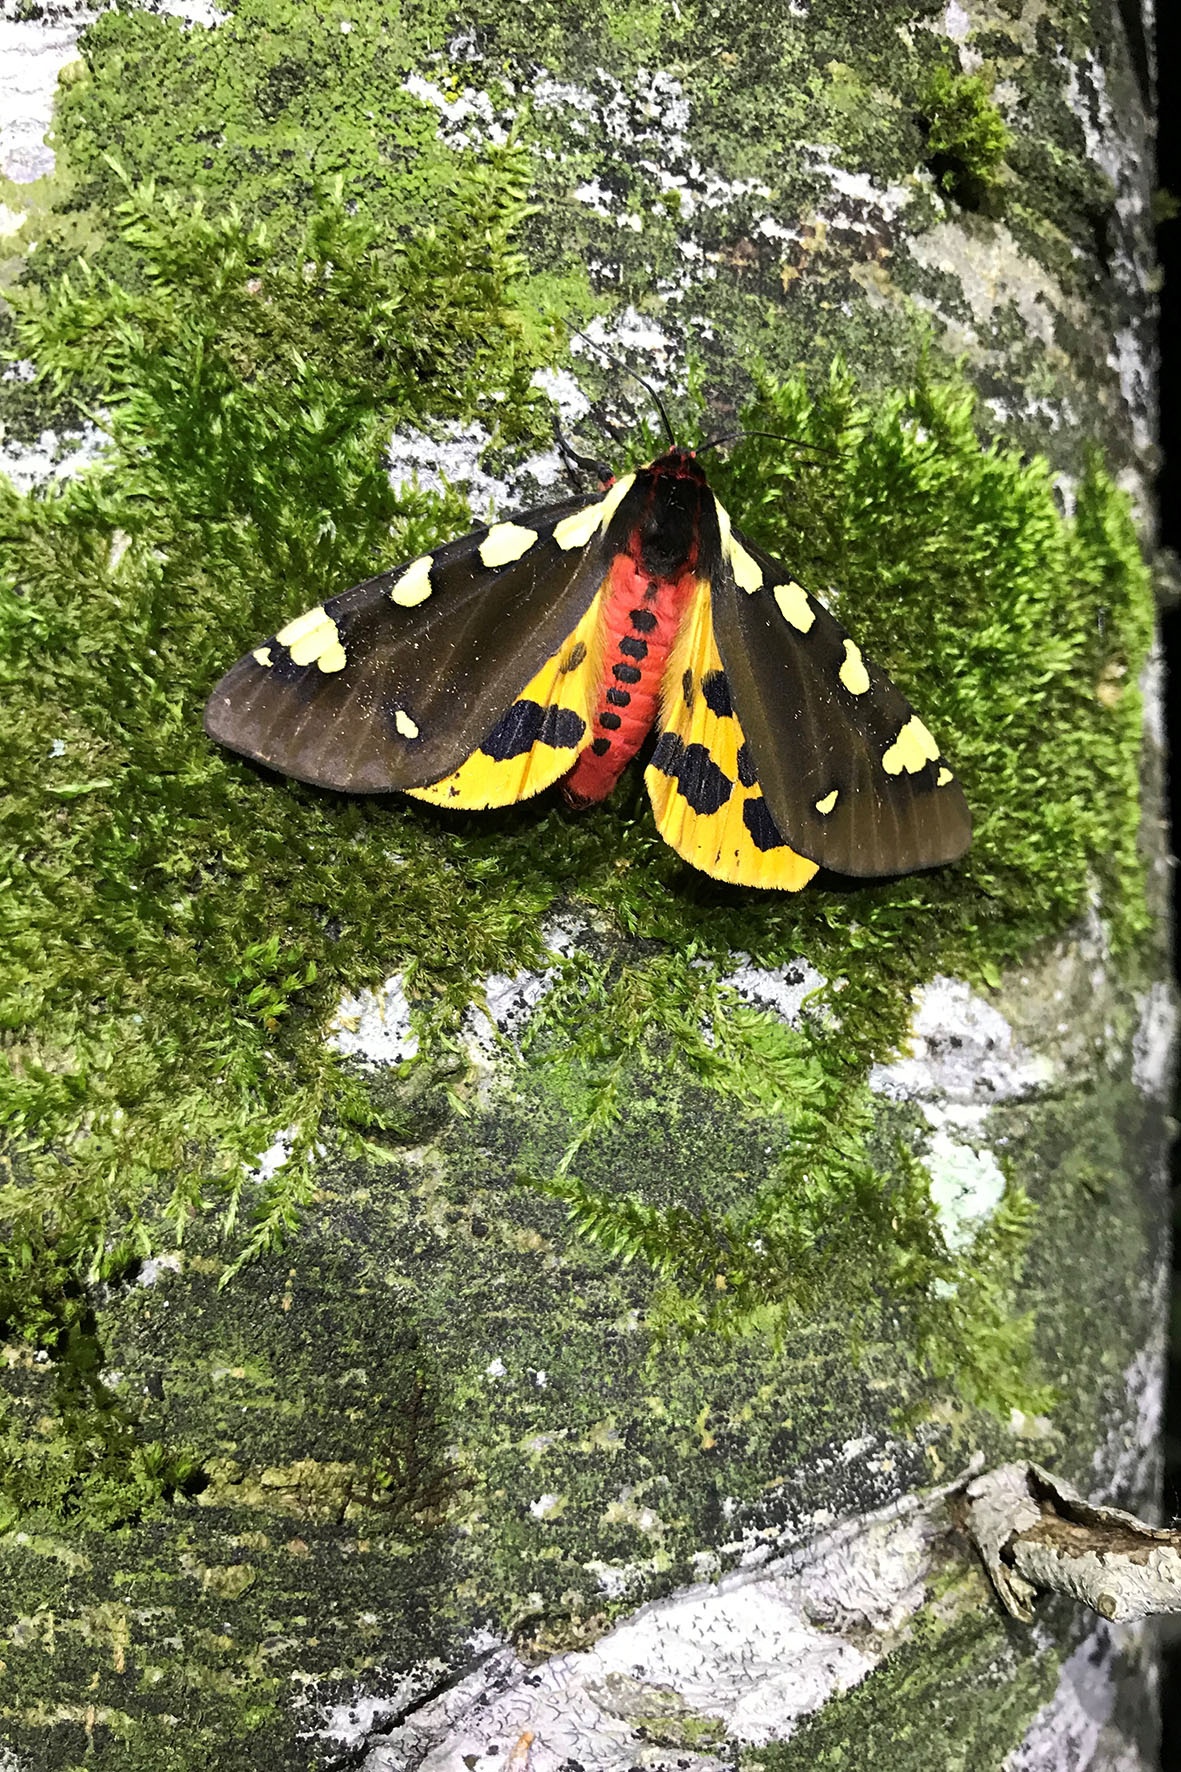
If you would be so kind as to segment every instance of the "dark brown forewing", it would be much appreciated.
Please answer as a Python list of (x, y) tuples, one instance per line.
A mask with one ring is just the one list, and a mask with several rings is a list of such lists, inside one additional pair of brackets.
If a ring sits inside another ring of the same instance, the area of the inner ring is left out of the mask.
[(271, 660), (261, 664), (253, 651), (237, 662), (216, 685), (205, 710), (205, 729), (216, 742), (296, 779), (346, 792), (385, 791), (423, 786), (447, 775), (480, 744), (546, 659), (552, 656), (588, 608), (607, 570), (606, 544), (597, 529), (584, 546), (561, 548), (552, 536), (556, 523), (601, 501), (598, 493), (555, 504), (505, 520), (537, 534), (521, 556), (500, 566), (487, 566), (479, 550), (502, 525), (484, 526), (433, 551), (427, 576), (429, 595), (412, 606), (395, 603), (390, 594), (408, 570), (405, 564), (325, 600), (323, 615), (334, 624), (347, 662), (328, 673), (316, 662), (297, 664), (275, 635), (257, 648)]
[[(750, 747), (755, 771), (774, 822), (791, 847), (823, 866), (851, 876), (873, 877), (928, 868), (957, 859), (971, 843), (971, 818), (964, 796), (944, 757), (922, 758), (914, 727), (893, 752), (915, 712), (881, 669), (858, 654), (868, 685), (846, 651), (847, 631), (779, 563), (735, 532), (735, 540), (762, 568), (762, 587), (752, 592), (739, 587), (727, 557), (713, 583), (713, 616), (717, 641), (736, 712)], [(883, 760), (902, 757), (922, 765), (888, 772)], [(805, 632), (784, 611), (813, 617)], [(856, 694), (841, 681), (841, 668), (860, 692)]]

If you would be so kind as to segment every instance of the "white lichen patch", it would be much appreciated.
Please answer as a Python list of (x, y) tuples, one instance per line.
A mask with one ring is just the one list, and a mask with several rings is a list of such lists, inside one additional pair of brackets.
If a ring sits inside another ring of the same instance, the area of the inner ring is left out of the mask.
[(590, 400), (573, 376), (567, 370), (539, 369), (531, 376), (530, 385), (544, 393), (556, 405), (562, 425), (570, 427), (578, 423), (590, 410)]
[(246, 1179), (254, 1183), (265, 1183), (281, 1170), (289, 1160), (295, 1139), (298, 1134), (298, 1126), (291, 1125), (281, 1129), (276, 1133), (270, 1144), (260, 1155), (255, 1163), (245, 1168)]
[[(1029, 333), (1051, 351), (1055, 345), (1055, 320), (1066, 299), (1040, 265), (1024, 253), (1013, 235), (1001, 223), (994, 223), (986, 232), (968, 229), (954, 220), (940, 222), (908, 243), (913, 260), (928, 269), (955, 274), (956, 286), (970, 308), (978, 333), (970, 335), (973, 343), (991, 330), (998, 309), (1012, 304)], [(953, 329), (963, 324), (956, 317), (944, 316)]]
[(61, 71), (77, 59), (77, 40), (89, 17), (81, 9), (77, 16), (49, 23), (45, 18), (0, 18), (0, 68), (4, 69), (0, 90), (0, 172), (17, 184), (27, 184), (53, 173), (56, 156), (46, 139), (51, 129), (53, 104)]
[[(551, 486), (563, 473), (562, 460), (556, 449), (536, 453), (516, 464), (504, 478), (491, 474), (482, 466), (482, 459), (492, 434), (477, 422), (465, 426), (455, 421), (443, 421), (434, 435), (406, 430), (393, 433), (385, 455), (392, 487), (399, 490), (413, 486), (440, 494), (453, 487), (462, 490), (476, 519), (496, 517), (518, 506), (537, 487)], [(543, 386), (557, 402), (564, 425), (576, 423), (590, 405), (571, 375), (558, 372), (537, 372), (532, 385)]]
[(1163, 1101), (1168, 1098), (1174, 1074), (1178, 1018), (1177, 1004), (1171, 985), (1159, 980), (1145, 993), (1136, 995), (1138, 1018), (1132, 1045), (1132, 1074), (1135, 1087), (1148, 1097)]
[(566, 1653), (527, 1667), (506, 1647), (408, 1714), (384, 1736), (370, 1736), (366, 1772), (403, 1772), (411, 1764), (440, 1772), (462, 1772), (476, 1763), (503, 1764), (515, 1744), (528, 1738), (530, 1772), (559, 1772), (575, 1758), (585, 1772), (622, 1772), (635, 1767), (717, 1772), (714, 1755), (657, 1748), (649, 1726), (654, 1715), (680, 1721), (688, 1741), (713, 1731), (716, 1741), (755, 1747), (789, 1738), (800, 1720), (864, 1678), (906, 1635), (909, 1622), (923, 1602), (937, 1522), (934, 1511), (912, 1505), (847, 1523), (756, 1572), (695, 1585), (642, 1608), (587, 1651)]
[[(1158, 1487), (1165, 1398), (1166, 1359), (1163, 1335), (1158, 1335), (1134, 1355), (1122, 1374), (1124, 1394), (1102, 1442), (1093, 1455), (1094, 1488), (1087, 1487), (1092, 1499), (1127, 1505), (1131, 1500), (1138, 1506), (1148, 1504)], [(1162, 1265), (1158, 1322), (1164, 1322), (1167, 1276)]]
[(558, 1518), (565, 1509), (565, 1501), (561, 1494), (546, 1492), (529, 1503), (529, 1512), (534, 1519), (542, 1521)]
[(571, 353), (595, 356), (593, 346), (598, 345), (615, 354), (634, 353), (643, 356), (645, 378), (661, 389), (673, 378), (672, 363), (679, 347), (656, 323), (630, 305), (621, 312), (609, 317), (595, 316), (588, 322), (581, 335), (571, 339)]
[(413, 1028), (409, 1004), (405, 994), (403, 974), (395, 972), (378, 988), (365, 988), (355, 995), (347, 993), (342, 997), (328, 1025), (328, 1044), (334, 1050), (370, 1066), (391, 1065), (413, 1058), (419, 1050), (419, 1039)]
[(385, 454), (391, 485), (396, 489), (412, 486), (440, 494), (455, 486), (464, 490), (474, 514), (493, 513), (503, 509), (511, 496), (508, 482), (485, 472), (480, 460), (491, 439), (489, 431), (478, 423), (463, 425), (455, 421), (444, 421), (435, 436), (420, 432), (394, 432)]
[(1005, 1192), (1005, 1177), (993, 1152), (986, 1148), (977, 1150), (943, 1130), (938, 1130), (927, 1144), (923, 1159), (929, 1177), (930, 1195), (945, 1242), (953, 1254), (968, 1248), (978, 1232), (999, 1208)]
[(1055, 1077), (1050, 1060), (1021, 1048), (1004, 1016), (963, 982), (941, 974), (915, 993), (915, 1009), (905, 1055), (888, 1064), (873, 1066), (868, 1080), (872, 1090), (894, 1100), (931, 1099), (969, 1104), (1024, 1099), (1039, 1092)]
[(80, 474), (97, 461), (110, 440), (107, 434), (88, 421), (79, 431), (59, 435), (54, 429), (44, 429), (35, 444), (26, 444), (4, 437), (0, 429), (0, 472), (8, 478), (20, 493)]
[(438, 115), (438, 134), (441, 141), (457, 151), (486, 144), (505, 145), (518, 109), (515, 105), (495, 106), (487, 92), (467, 86), (450, 94), (436, 83), (413, 71), (402, 83), (402, 90), (432, 108)]
[(434, 1660), (393, 1681), (388, 1690), (379, 1694), (359, 1692), (347, 1701), (334, 1704), (323, 1712), (315, 1732), (316, 1736), (345, 1748), (358, 1747), (381, 1727), (432, 1687), (446, 1672), (445, 1663)]
[(818, 1012), (809, 1005), (809, 999), (827, 987), (829, 981), (804, 958), (796, 958), (776, 968), (765, 968), (755, 965), (748, 954), (737, 950), (731, 957), (737, 964), (718, 979), (719, 984), (730, 987), (747, 1006), (770, 1011), (794, 1029), (801, 1028), (806, 1014)]
[[(1023, 1742), (1003, 1761), (1003, 1772), (1063, 1772), (1069, 1768), (1087, 1769), (1094, 1765), (1104, 1729), (1113, 1714), (1118, 1694), (1114, 1665), (1117, 1652), (1131, 1643), (1140, 1627), (1100, 1624), (1063, 1663), (1055, 1695), (1037, 1712)], [(1140, 1772), (1139, 1764), (1131, 1762), (1127, 1772)]]
[[(469, 1057), (479, 1070), (487, 1070), (497, 1051), (506, 1042), (514, 1044), (528, 1025), (537, 1008), (553, 987), (560, 973), (560, 966), (556, 964), (539, 970), (523, 969), (513, 975), (491, 974), (482, 981), (483, 1002), (471, 1005), (463, 1019), (463, 1039)], [(578, 922), (554, 919), (543, 927), (542, 940), (547, 950), (559, 959), (570, 954), (586, 931)]]
[(972, 28), (972, 22), (968, 14), (958, 0), (948, 0), (941, 23), (943, 33), (952, 40), (961, 43), (966, 40)]
[(183, 1267), (183, 1257), (179, 1251), (173, 1251), (162, 1255), (150, 1257), (143, 1262), (136, 1276), (136, 1284), (143, 1287), (155, 1286), (163, 1273), (180, 1273)]

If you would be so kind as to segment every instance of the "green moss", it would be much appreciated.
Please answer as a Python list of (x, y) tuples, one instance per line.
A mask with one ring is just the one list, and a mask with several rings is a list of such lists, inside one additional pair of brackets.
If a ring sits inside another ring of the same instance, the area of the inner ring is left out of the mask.
[(941, 189), (964, 208), (997, 214), (1004, 195), (1002, 168), (1010, 143), (1009, 133), (992, 97), (993, 79), (984, 73), (963, 75), (941, 65), (933, 71), (921, 97), (921, 126), (926, 139), (926, 162)]

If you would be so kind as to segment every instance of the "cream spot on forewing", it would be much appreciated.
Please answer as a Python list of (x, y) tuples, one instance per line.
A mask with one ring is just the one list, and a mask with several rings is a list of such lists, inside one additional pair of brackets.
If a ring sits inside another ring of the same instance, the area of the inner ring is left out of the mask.
[(936, 785), (940, 787), (947, 785), (954, 779), (952, 771), (944, 765), (938, 772)]
[(896, 740), (883, 755), (882, 765), (887, 774), (896, 775), (902, 772), (917, 773), (930, 761), (934, 761), (939, 755), (938, 747), (918, 715), (912, 715), (900, 731)]
[(509, 522), (496, 525), (490, 529), (479, 549), (480, 558), (485, 566), (491, 568), (501, 567), (519, 559), (531, 548), (538, 538), (536, 530)]
[(419, 737), (419, 728), (405, 710), (399, 708), (395, 710), (394, 719), (395, 728), (400, 735), (408, 739), (413, 739)]
[(729, 559), (736, 582), (746, 592), (753, 593), (763, 586), (763, 572), (759, 565), (738, 541), (731, 540), (729, 548)]
[(252, 656), (259, 665), (266, 667), (270, 667), (272, 663), (272, 658), (269, 646), (262, 646), (253, 651)]
[[(289, 643), (292, 662), (301, 666), (306, 666), (325, 657), (329, 658), (328, 670), (343, 668), (344, 656), (335, 622), (321, 608), (318, 612), (321, 620), (313, 627), (305, 628), (293, 643)], [(338, 653), (340, 657), (339, 664), (333, 663)]]
[(344, 669), (347, 662), (346, 651), (338, 639), (320, 654), (316, 660), (318, 667), (322, 672), (331, 674)]
[(573, 513), (556, 524), (553, 533), (553, 540), (563, 552), (586, 546), (598, 527), (601, 519), (602, 503), (597, 501), (581, 511)]
[(815, 810), (824, 816), (831, 813), (838, 801), (838, 789), (833, 789), (829, 794), (815, 802)]
[(864, 694), (869, 688), (870, 680), (859, 647), (850, 639), (846, 638), (844, 645), (845, 657), (839, 671), (839, 679), (842, 684), (851, 694), (858, 695)]
[(808, 632), (817, 617), (803, 586), (794, 581), (774, 587), (775, 600), (784, 619), (804, 634)]
[(619, 505), (633, 486), (635, 475), (629, 474), (617, 480), (607, 492), (598, 507), (600, 528), (605, 532)]
[(322, 625), (328, 618), (323, 606), (317, 606), (295, 618), (276, 634), (276, 638), (279, 644), (292, 648), (303, 638)]
[(731, 519), (725, 508), (715, 498), (715, 510), (718, 523), (723, 556), (729, 561), (736, 581), (743, 590), (752, 593), (760, 589), (764, 583), (762, 570), (743, 546), (733, 538)]
[(405, 571), (390, 589), (389, 596), (397, 604), (404, 607), (418, 606), (429, 597), (432, 589), (429, 576), (433, 558), (428, 555), (416, 559)]

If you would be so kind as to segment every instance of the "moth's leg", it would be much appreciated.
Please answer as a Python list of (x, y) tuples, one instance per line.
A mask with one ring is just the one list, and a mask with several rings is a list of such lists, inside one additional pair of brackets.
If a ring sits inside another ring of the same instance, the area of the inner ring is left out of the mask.
[(614, 482), (615, 476), (609, 467), (594, 458), (577, 453), (561, 430), (559, 422), (555, 417), (554, 432), (556, 442), (566, 472), (577, 492), (582, 490), (580, 475), (591, 473), (595, 475), (602, 489), (607, 490)]
[(628, 440), (629, 429), (612, 418), (607, 411), (604, 400), (599, 399), (592, 402), (588, 409), (588, 416), (593, 418), (601, 429), (614, 444), (621, 446)]

